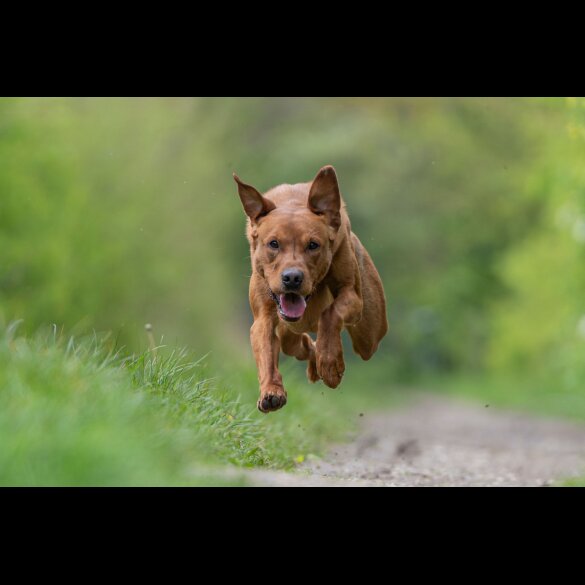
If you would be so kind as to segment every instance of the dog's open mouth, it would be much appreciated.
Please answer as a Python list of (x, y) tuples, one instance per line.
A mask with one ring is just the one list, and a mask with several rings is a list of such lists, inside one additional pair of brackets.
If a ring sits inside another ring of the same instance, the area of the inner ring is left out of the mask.
[(295, 293), (287, 293), (276, 295), (270, 291), (277, 305), (280, 314), (284, 320), (293, 322), (301, 319), (305, 311), (310, 295), (304, 297)]

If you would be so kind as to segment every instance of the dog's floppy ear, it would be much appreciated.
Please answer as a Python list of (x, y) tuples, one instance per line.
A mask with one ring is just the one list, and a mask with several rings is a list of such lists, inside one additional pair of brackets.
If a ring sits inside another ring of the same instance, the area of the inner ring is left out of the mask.
[(252, 221), (258, 220), (261, 216), (265, 215), (276, 208), (275, 204), (271, 201), (263, 197), (253, 186), (243, 183), (235, 173), (233, 173), (233, 177), (238, 185), (238, 192), (246, 214), (249, 216)]
[(341, 203), (341, 199), (335, 169), (330, 164), (321, 168), (312, 183), (310, 190), (308, 201), (308, 207), (314, 213), (325, 216), (330, 226), (336, 230), (340, 227), (341, 219), (340, 211)]

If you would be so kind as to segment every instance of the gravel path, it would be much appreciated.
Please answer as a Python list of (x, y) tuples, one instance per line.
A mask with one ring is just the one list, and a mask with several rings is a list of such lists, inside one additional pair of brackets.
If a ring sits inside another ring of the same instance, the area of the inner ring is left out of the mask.
[(425, 395), (402, 407), (385, 413), (365, 414), (359, 435), (350, 443), (333, 447), (323, 460), (316, 460), (306, 463), (295, 473), (255, 471), (250, 475), (255, 485), (278, 486), (546, 486), (559, 479), (585, 474), (585, 426), (565, 421), (509, 412), (434, 395)]

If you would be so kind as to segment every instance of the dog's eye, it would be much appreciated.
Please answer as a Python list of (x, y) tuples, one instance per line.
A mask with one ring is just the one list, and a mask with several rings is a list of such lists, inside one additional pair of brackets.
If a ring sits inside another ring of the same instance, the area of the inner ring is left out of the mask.
[(314, 250), (320, 247), (318, 243), (313, 241), (311, 241), (310, 243), (309, 241), (308, 249), (310, 250)]
[(269, 242), (269, 246), (274, 249), (278, 249), (279, 248), (279, 244), (277, 240), (273, 240)]

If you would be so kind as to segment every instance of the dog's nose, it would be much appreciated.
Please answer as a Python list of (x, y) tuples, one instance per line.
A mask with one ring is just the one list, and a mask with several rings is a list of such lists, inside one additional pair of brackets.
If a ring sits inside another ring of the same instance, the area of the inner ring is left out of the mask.
[(298, 289), (301, 285), (303, 281), (304, 276), (302, 271), (297, 269), (288, 269), (282, 272), (282, 282), (284, 287), (289, 290), (294, 290)]

